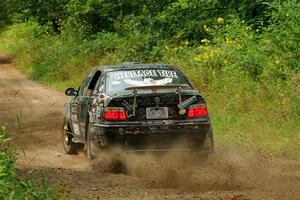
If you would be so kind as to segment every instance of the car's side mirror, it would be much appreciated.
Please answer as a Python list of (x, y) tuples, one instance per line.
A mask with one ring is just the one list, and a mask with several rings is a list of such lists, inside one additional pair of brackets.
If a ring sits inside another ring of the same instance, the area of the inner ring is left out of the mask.
[(68, 96), (76, 96), (78, 94), (77, 90), (76, 90), (73, 88), (68, 88), (65, 90), (65, 94)]

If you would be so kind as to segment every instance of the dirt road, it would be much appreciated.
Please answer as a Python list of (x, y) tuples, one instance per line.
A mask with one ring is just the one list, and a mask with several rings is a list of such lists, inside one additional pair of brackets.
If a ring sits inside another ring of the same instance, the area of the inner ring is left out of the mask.
[(24, 75), (20, 74), (14, 65), (8, 63), (8, 56), (0, 53), (0, 120), (6, 122), (19, 154), (19, 158), (17, 162), (18, 173), (22, 176), (37, 176), (42, 169), (47, 172), (51, 184), (64, 186), (69, 189), (67, 199), (200, 199), (209, 200), (220, 199), (225, 200), (264, 199), (300, 199), (300, 161), (270, 159), (255, 153), (242, 153), (236, 150), (217, 149), (217, 153), (204, 163), (197, 163), (187, 155), (167, 154), (158, 158), (151, 155), (130, 155), (116, 151), (104, 154), (94, 161), (89, 163), (84, 153), (72, 156), (64, 154), (60, 139), (60, 131), (64, 110), (63, 105), (68, 99), (62, 92), (51, 89), (28, 80)]

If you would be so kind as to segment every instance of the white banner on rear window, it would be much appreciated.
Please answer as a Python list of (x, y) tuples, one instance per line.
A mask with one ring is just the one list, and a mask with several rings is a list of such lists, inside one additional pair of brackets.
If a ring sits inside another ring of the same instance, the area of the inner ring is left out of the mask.
[(154, 77), (167, 78), (178, 78), (176, 71), (170, 70), (131, 70), (129, 71), (122, 71), (114, 72), (114, 78), (117, 80), (135, 78), (141, 77), (148, 78)]

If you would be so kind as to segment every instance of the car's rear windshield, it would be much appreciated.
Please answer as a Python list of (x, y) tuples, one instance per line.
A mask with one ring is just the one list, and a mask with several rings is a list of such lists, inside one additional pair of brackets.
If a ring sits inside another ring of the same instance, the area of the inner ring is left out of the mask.
[(177, 70), (155, 69), (137, 69), (135, 70), (124, 70), (108, 72), (107, 74), (106, 87), (106, 91), (110, 93), (123, 91), (128, 88), (134, 87), (145, 86), (171, 85), (175, 85), (182, 84), (186, 85), (191, 86), (187, 78), (183, 75), (181, 71)]

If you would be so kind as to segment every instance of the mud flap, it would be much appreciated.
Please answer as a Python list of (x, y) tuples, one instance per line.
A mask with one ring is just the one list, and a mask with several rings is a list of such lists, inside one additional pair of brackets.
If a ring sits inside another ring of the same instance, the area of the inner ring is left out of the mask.
[(92, 139), (99, 143), (100, 146), (103, 147), (108, 145), (108, 141), (107, 139), (104, 131), (98, 128), (93, 125), (96, 121), (96, 117), (91, 111), (87, 112), (89, 113), (89, 124), (90, 126), (88, 130), (92, 133), (87, 133), (87, 135), (90, 134), (92, 134)]
[(70, 121), (71, 119), (71, 107), (70, 103), (66, 103), (65, 106), (66, 112), (66, 116), (65, 116), (67, 121)]
[(203, 143), (200, 147), (203, 152), (207, 152), (208, 154), (213, 153), (214, 153), (214, 139), (212, 131), (212, 130), (210, 127), (208, 134), (207, 134), (205, 139)]

